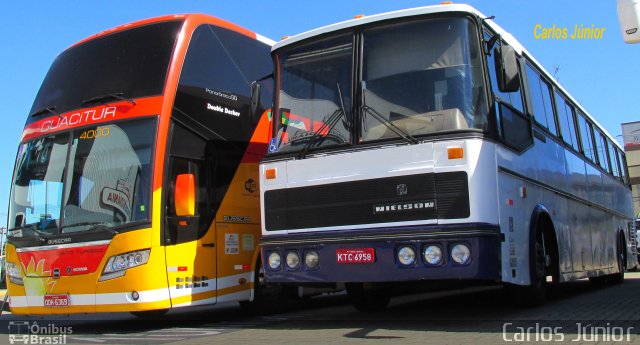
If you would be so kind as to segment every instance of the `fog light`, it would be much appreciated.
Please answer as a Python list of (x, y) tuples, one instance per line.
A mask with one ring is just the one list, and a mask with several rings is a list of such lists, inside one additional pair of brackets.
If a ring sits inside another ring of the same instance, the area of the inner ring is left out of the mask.
[(412, 265), (415, 261), (415, 257), (416, 257), (414, 249), (410, 247), (403, 247), (399, 249), (398, 254), (398, 259), (401, 264), (408, 266), (408, 265)]
[(279, 268), (281, 264), (281, 258), (280, 254), (276, 252), (273, 252), (269, 254), (268, 259), (268, 264), (270, 268), (275, 270)]
[(297, 268), (300, 263), (300, 258), (297, 252), (288, 252), (286, 256), (286, 263), (289, 268), (293, 269)]
[(138, 292), (134, 291), (131, 294), (131, 296), (133, 300), (134, 301), (138, 301), (139, 297), (140, 297)]
[(424, 253), (423, 253), (425, 261), (429, 264), (432, 265), (437, 265), (441, 263), (442, 261), (442, 251), (439, 246), (435, 245), (429, 245), (424, 249)]
[(305, 264), (307, 268), (314, 269), (318, 267), (319, 263), (319, 256), (317, 252), (313, 251), (310, 251), (305, 254)]
[(468, 246), (463, 244), (457, 244), (451, 248), (451, 257), (454, 262), (458, 264), (466, 264), (469, 262), (470, 258), (470, 250)]

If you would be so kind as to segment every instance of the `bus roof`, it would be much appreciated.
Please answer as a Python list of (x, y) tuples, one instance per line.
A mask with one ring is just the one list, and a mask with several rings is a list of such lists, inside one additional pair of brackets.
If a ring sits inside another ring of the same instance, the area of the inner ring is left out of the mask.
[(341, 30), (387, 20), (439, 13), (463, 13), (471, 15), (478, 18), (483, 18), (488, 27), (500, 34), (503, 40), (513, 47), (518, 54), (525, 55), (530, 62), (534, 63), (539, 70), (578, 107), (580, 111), (586, 115), (618, 148), (622, 149), (622, 147), (608, 131), (575, 100), (571, 94), (565, 89), (560, 84), (524, 47), (518, 40), (487, 16), (470, 5), (464, 4), (442, 4), (401, 10), (361, 17), (329, 25), (301, 33), (284, 39), (276, 43), (272, 47), (272, 52), (284, 47), (317, 36)]
[(78, 45), (90, 40), (116, 32), (139, 26), (166, 21), (175, 20), (193, 21), (213, 24), (242, 34), (255, 39), (271, 46), (275, 43), (275, 41), (230, 22), (219, 18), (203, 14), (174, 14), (150, 18), (114, 27), (88, 37), (76, 43), (72, 46)]

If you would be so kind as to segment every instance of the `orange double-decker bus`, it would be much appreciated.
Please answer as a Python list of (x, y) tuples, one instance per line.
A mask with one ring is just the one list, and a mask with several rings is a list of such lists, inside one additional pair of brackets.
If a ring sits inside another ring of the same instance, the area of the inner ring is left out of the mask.
[(281, 298), (283, 291), (260, 285), (258, 163), (266, 151), (268, 121), (261, 105), (271, 100), (271, 84), (262, 87), (262, 100), (250, 96), (260, 85), (251, 82), (271, 73), (270, 40), (231, 23), (204, 15), (171, 15), (120, 26), (88, 38), (65, 50), (56, 58), (44, 80), (28, 116), (17, 155), (10, 197), (7, 255), (7, 275), (11, 309), (14, 314), (38, 314), (163, 311), (174, 307), (240, 301), (251, 307)]

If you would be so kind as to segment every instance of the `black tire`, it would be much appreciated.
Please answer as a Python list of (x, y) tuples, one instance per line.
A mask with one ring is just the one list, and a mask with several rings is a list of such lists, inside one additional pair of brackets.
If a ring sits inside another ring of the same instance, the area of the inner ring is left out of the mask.
[(388, 287), (380, 287), (373, 289), (364, 288), (363, 284), (351, 283), (346, 285), (347, 293), (353, 306), (360, 312), (375, 312), (385, 310), (387, 307), (391, 298), (392, 290)]
[(256, 266), (254, 281), (254, 297), (253, 301), (244, 301), (240, 302), (241, 307), (248, 313), (256, 315), (265, 315), (283, 312), (287, 307), (289, 296), (289, 288), (281, 284), (266, 284), (264, 277), (264, 273), (261, 261), (259, 261)]
[(147, 320), (155, 320), (163, 318), (169, 310), (170, 309), (159, 309), (157, 310), (139, 311), (135, 312), (131, 312), (131, 314), (140, 319)]
[[(513, 304), (519, 307), (536, 307), (544, 304), (547, 296), (548, 285), (546, 277), (551, 273), (549, 267), (547, 267), (547, 259), (548, 251), (545, 247), (544, 237), (542, 231), (537, 231), (534, 244), (532, 245), (533, 252), (530, 256), (531, 263), (530, 268), (530, 278), (531, 284), (527, 286), (516, 285), (512, 284), (506, 284), (505, 287)], [(557, 281), (557, 277), (552, 278)]]
[(624, 281), (624, 275), (626, 268), (626, 250), (625, 240), (623, 236), (619, 236), (617, 244), (617, 251), (616, 255), (619, 272), (608, 276), (608, 281), (612, 284), (622, 284)]

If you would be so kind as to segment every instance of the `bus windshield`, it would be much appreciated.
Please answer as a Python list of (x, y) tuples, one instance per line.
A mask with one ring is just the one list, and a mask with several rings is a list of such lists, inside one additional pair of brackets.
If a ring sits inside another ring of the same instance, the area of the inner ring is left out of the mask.
[[(344, 34), (276, 51), (276, 60), (279, 68), (277, 130), (277, 144), (270, 152), (294, 152), (309, 149), (309, 141), (315, 140), (313, 148), (407, 138), (454, 131), (486, 130), (488, 110), (479, 41), (476, 27), (471, 20), (461, 17), (416, 20), (408, 22), (378, 25), (362, 29), (362, 40), (354, 40), (353, 34)], [(354, 99), (356, 114), (351, 114), (351, 94), (360, 96)], [(354, 59), (353, 52), (358, 49), (362, 52), (362, 59)], [(353, 72), (354, 62), (357, 70), (361, 70), (361, 76)], [(354, 48), (354, 42), (361, 44), (361, 48)], [(356, 83), (351, 83), (355, 78), (361, 79)]]
[(34, 232), (52, 235), (93, 230), (97, 227), (106, 227), (110, 229), (131, 223), (149, 220), (151, 188), (151, 161), (156, 124), (155, 118), (96, 126), (40, 138), (23, 144), (19, 147), (11, 194), (9, 225), (9, 236), (22, 237)]
[[(86, 106), (88, 100), (115, 94), (132, 99), (147, 96), (160, 95), (163, 90), (168, 68), (176, 38), (182, 23), (180, 20), (137, 27), (89, 40), (66, 50), (56, 58), (46, 76), (33, 104), (30, 114), (42, 113), (42, 109), (51, 109), (58, 114)], [(37, 120), (30, 116), (26, 122)]]

